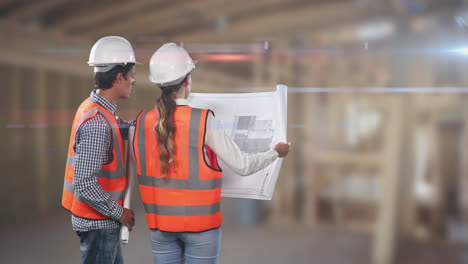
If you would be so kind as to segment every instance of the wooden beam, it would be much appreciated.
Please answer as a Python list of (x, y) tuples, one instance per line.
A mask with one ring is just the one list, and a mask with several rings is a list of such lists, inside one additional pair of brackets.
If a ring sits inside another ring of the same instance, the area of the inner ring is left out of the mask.
[(2, 15), (7, 12), (4, 11), (6, 11), (10, 12), (16, 10), (14, 9), (19, 9), (28, 4), (29, 1), (27, 0), (3, 0), (1, 1), (0, 2), (0, 14)]
[[(178, 29), (181, 33), (194, 32), (198, 30), (207, 28), (214, 33), (229, 30), (230, 24), (240, 20), (247, 19), (250, 17), (254, 17), (258, 14), (268, 13), (274, 10), (282, 10), (298, 4), (311, 3), (303, 0), (291, 0), (286, 2), (279, 0), (259, 0), (257, 1), (247, 1), (243, 4), (233, 1), (226, 3), (214, 5), (209, 3), (205, 3), (197, 8), (200, 10), (211, 10), (208, 12), (203, 12), (204, 19), (205, 23), (198, 25), (193, 25), (193, 21), (186, 21), (188, 22), (185, 26)], [(178, 34), (177, 29), (171, 25), (170, 27), (166, 27), (159, 31), (149, 29), (146, 34), (163, 34), (171, 35)], [(218, 27), (217, 24), (221, 24), (225, 23), (225, 29), (222, 25)]]
[(356, 152), (352, 152), (346, 153), (342, 151), (321, 151), (315, 153), (315, 159), (320, 163), (335, 166), (351, 165), (360, 167), (373, 168), (381, 166), (383, 158), (383, 154), (368, 153), (364, 152), (362, 153)]
[(8, 36), (8, 41), (0, 42), (0, 60), (13, 65), (24, 65), (56, 70), (60, 72), (68, 72), (73, 74), (84, 75), (92, 74), (92, 69), (87, 65), (88, 51), (91, 47), (93, 42), (81, 37), (66, 37), (62, 35), (43, 31), (28, 30), (13, 21), (9, 21), (0, 28), (0, 34)]
[[(163, 25), (170, 25), (180, 23), (179, 21), (186, 19), (188, 17), (182, 15), (189, 10), (193, 9), (203, 1), (201, 0), (193, 0), (191, 1), (186, 1), (182, 2), (183, 6), (182, 8), (178, 5), (174, 4), (154, 10), (150, 9), (145, 12), (138, 13), (130, 19), (115, 20), (110, 23), (101, 23), (98, 25), (92, 24), (93, 20), (89, 23), (86, 24), (90, 26), (88, 30), (81, 32), (91, 38), (95, 38), (99, 36), (111, 34), (122, 34), (141, 35), (141, 33), (149, 28), (157, 28)], [(209, 0), (208, 2), (215, 4), (216, 0)], [(98, 22), (96, 19), (94, 23)]]
[(117, 5), (103, 9), (91, 9), (86, 14), (74, 16), (54, 27), (51, 31), (59, 33), (65, 33), (70, 30), (75, 30), (87, 27), (94, 28), (105, 28), (111, 25), (118, 24), (123, 21), (131, 21), (134, 19), (125, 19), (119, 20), (119, 16), (124, 17), (134, 12), (136, 18), (139, 14), (138, 13), (145, 9), (152, 8), (155, 3), (159, 4), (166, 1), (143, 0), (138, 1), (128, 1), (125, 3), (120, 3)]
[(2, 7), (2, 8), (11, 4), (14, 2), (16, 2), (19, 0), (2, 0), (4, 1), (0, 1), (0, 7)]
[(7, 53), (0, 53), (0, 61), (7, 63), (11, 65), (26, 66), (37, 68), (44, 68), (54, 70), (61, 72), (65, 72), (78, 75), (85, 75), (92, 74), (92, 69), (85, 64), (83, 66), (66, 63), (56, 60), (45, 60), (44, 57), (32, 56), (27, 54), (11, 51)]
[(210, 42), (221, 39), (226, 42), (233, 42), (245, 40), (251, 40), (254, 38), (266, 38), (283, 34), (294, 31), (297, 28), (307, 26), (312, 29), (331, 23), (335, 23), (337, 16), (342, 20), (347, 20), (365, 15), (370, 10), (357, 8), (353, 3), (347, 2), (342, 3), (326, 4), (320, 6), (313, 4), (306, 6), (294, 6), (291, 8), (287, 8), (240, 19), (232, 23), (226, 32), (220, 32), (216, 33), (209, 29), (203, 29), (190, 32), (183, 32), (172, 36), (172, 38), (187, 41), (199, 41)]
[(4, 23), (6, 21), (14, 21), (17, 23), (22, 19), (28, 17), (32, 17), (35, 15), (39, 15), (44, 11), (60, 4), (67, 2), (67, 0), (45, 0), (41, 1), (32, 1), (25, 7), (13, 12), (9, 13), (5, 16), (4, 16), (0, 19), (0, 23)]
[[(190, 1), (183, 5), (183, 8), (176, 6), (161, 10), (152, 11), (145, 14), (140, 14), (133, 19), (129, 20), (123, 20), (109, 25), (109, 27), (95, 27), (95, 30), (88, 31), (86, 34), (94, 36), (102, 35), (102, 32), (128, 32), (134, 36), (155, 35), (170, 35), (174, 32), (181, 31), (197, 31), (198, 28), (205, 29), (208, 23), (209, 28), (215, 30), (215, 24), (218, 19), (226, 18), (228, 23), (230, 18), (244, 19), (244, 14), (248, 14), (255, 10), (263, 11), (270, 10), (277, 6), (279, 11), (285, 6), (284, 1), (276, 0), (267, 0), (251, 1), (247, 4), (242, 4), (236, 1), (224, 2), (213, 0), (203, 1)], [(289, 1), (288, 5), (294, 4)], [(294, 0), (301, 2), (303, 0)], [(137, 31), (133, 30), (138, 27)]]
[(217, 70), (216, 69), (208, 68), (197, 67), (194, 71), (194, 79), (193, 88), (198, 89), (203, 89), (203, 87), (198, 87), (196, 81), (198, 77), (205, 82), (213, 82), (214, 86), (218, 85), (227, 88), (237, 88), (250, 86), (252, 85), (251, 80), (246, 80), (232, 75), (228, 73)]
[[(0, 60), (11, 65), (26, 66), (30, 66), (36, 68), (42, 68), (75, 75), (86, 77), (92, 76), (93, 72), (91, 67), (86, 64), (88, 54), (76, 56), (65, 56), (50, 54), (50, 55), (38, 53), (34, 53), (24, 47), (20, 49), (15, 49), (9, 46), (3, 49), (9, 52), (0, 52)], [(206, 81), (211, 82), (215, 85), (221, 85), (225, 87), (244, 87), (249, 86), (249, 80), (245, 80), (229, 73), (214, 69), (200, 66), (195, 69), (196, 74), (195, 79), (200, 78)], [(149, 73), (149, 69), (147, 65), (136, 65), (138, 86), (144, 89), (150, 89), (152, 86), (147, 77)], [(197, 83), (194, 83), (194, 87), (197, 87)], [(0, 42), (0, 48), (3, 46)]]

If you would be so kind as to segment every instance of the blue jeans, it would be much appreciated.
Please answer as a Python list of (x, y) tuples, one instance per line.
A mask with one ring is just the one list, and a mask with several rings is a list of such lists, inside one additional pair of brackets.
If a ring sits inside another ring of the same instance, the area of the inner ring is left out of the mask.
[(80, 238), (80, 248), (82, 256), (81, 261), (82, 264), (123, 264), (123, 260), (121, 252), (119, 233), (120, 229), (99, 229), (86, 232), (76, 232)]
[(155, 264), (162, 264), (166, 263), (177, 264), (183, 264), (185, 260), (185, 264), (214, 264), (218, 263), (221, 241), (221, 227), (201, 232), (166, 232), (158, 230), (151, 230), (151, 238), (152, 250)]

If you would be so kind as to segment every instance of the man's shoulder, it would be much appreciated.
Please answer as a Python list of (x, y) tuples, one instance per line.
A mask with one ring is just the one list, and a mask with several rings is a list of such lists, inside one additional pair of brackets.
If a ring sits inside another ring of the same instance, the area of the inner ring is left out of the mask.
[(105, 117), (100, 113), (98, 112), (97, 114), (83, 122), (78, 129), (78, 132), (85, 133), (98, 133), (102, 132), (106, 133), (111, 132), (111, 128)]

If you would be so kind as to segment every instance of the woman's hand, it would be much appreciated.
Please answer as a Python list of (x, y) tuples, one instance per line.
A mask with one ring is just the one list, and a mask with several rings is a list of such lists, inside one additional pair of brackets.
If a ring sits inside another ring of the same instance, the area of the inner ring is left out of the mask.
[(290, 143), (285, 143), (279, 142), (281, 143), (277, 143), (274, 148), (275, 151), (278, 152), (280, 158), (286, 157), (291, 149), (290, 147)]

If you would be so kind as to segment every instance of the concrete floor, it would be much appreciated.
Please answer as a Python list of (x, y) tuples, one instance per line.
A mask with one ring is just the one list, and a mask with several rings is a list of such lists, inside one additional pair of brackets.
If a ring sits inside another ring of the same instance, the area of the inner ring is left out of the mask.
[[(235, 263), (266, 263), (270, 264), (299, 263), (346, 263), (367, 264), (371, 240), (364, 235), (348, 234), (331, 230), (304, 230), (297, 228), (267, 226), (249, 227), (241, 227), (232, 223), (233, 221), (225, 216), (225, 222), (223, 226), (222, 247), (220, 263), (226, 264)], [(47, 219), (31, 224), (3, 229), (0, 244), (1, 263), (10, 264), (28, 263), (47, 264), (80, 263), (79, 241), (77, 235), (71, 230), (70, 217), (64, 209), (63, 211)], [(130, 243), (122, 246), (125, 263), (152, 263), (152, 257), (149, 240), (149, 235), (142, 211), (136, 211), (137, 223), (130, 235)]]
[[(254, 227), (242, 227), (235, 223), (232, 210), (225, 209), (224, 217), (222, 245), (220, 263), (226, 264), (243, 263), (267, 264), (304, 263), (311, 264), (315, 263), (324, 264), (370, 264), (370, 258), (372, 247), (372, 240), (370, 235), (355, 233), (334, 228), (303, 229), (298, 227), (262, 225)], [(0, 253), (1, 259), (0, 263), (10, 264), (31, 263), (41, 264), (76, 263), (80, 262), (79, 242), (78, 238), (71, 228), (69, 213), (63, 210), (54, 215), (34, 223), (1, 228)], [(468, 255), (465, 246), (442, 243), (431, 243), (401, 242), (399, 246), (397, 263), (402, 264), (422, 263), (427, 264), (463, 264), (468, 263)], [(149, 235), (141, 208), (136, 208), (137, 223), (130, 235), (130, 243), (122, 246), (124, 257), (126, 263), (152, 263), (152, 258), (149, 240)]]
[[(350, 236), (324, 231), (304, 232), (300, 230), (289, 230), (282, 228), (224, 228), (220, 263), (282, 263), (355, 263), (364, 264), (369, 263), (367, 258), (369, 239), (365, 237)], [(59, 221), (44, 223), (41, 227), (35, 226), (4, 232), (2, 241), (0, 245), (2, 259), (1, 263), (79, 263), (80, 256), (78, 238), (71, 230), (68, 219), (64, 218)], [(130, 236), (131, 242), (127, 245), (122, 245), (123, 252), (126, 263), (152, 263), (152, 259), (147, 229), (135, 227)]]

